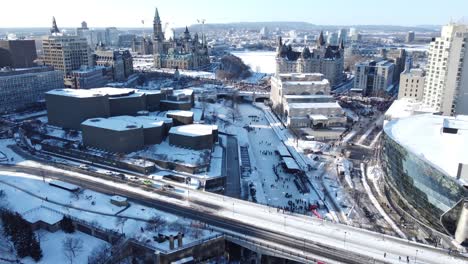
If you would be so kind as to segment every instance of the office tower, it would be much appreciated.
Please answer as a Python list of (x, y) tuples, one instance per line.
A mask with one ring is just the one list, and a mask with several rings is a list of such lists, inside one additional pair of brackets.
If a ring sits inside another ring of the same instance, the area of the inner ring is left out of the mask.
[(414, 41), (415, 39), (415, 33), (413, 31), (409, 31), (406, 36), (406, 43), (410, 43)]
[(381, 95), (387, 92), (391, 91), (394, 85), (394, 81), (393, 77), (395, 69), (395, 64), (388, 60), (370, 60), (372, 61), (361, 62), (356, 64), (356, 72), (354, 82), (354, 88), (361, 89), (363, 94), (367, 96), (374, 95)]
[(451, 24), (443, 26), (440, 37), (434, 38), (430, 45), (429, 50), (428, 62), (426, 69), (427, 74), (423, 97), (424, 103), (445, 115), (468, 114), (468, 67), (464, 62), (468, 60), (468, 54), (466, 50), (468, 35), (468, 26), (459, 24)]
[(78, 70), (82, 66), (92, 66), (93, 62), (92, 55), (86, 39), (78, 36), (69, 36), (61, 34), (55, 22), (55, 17), (53, 21), (53, 26), (51, 30), (51, 34), (43, 39), (43, 54), (44, 52), (43, 60), (44, 64), (52, 66), (56, 69), (64, 72), (65, 76), (69, 76), (73, 70)]
[(34, 40), (0, 40), (0, 67), (25, 68), (34, 67), (34, 61), (37, 57), (35, 42)]

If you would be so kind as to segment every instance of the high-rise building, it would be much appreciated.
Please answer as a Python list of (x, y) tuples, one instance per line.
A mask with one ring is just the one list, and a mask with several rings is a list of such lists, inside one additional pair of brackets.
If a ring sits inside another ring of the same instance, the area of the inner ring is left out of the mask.
[(391, 91), (394, 85), (394, 81), (393, 77), (395, 68), (395, 64), (388, 60), (382, 60), (382, 59), (378, 61), (374, 60), (362, 62), (356, 64), (356, 72), (354, 82), (354, 89), (361, 89), (363, 94), (367, 96), (374, 95), (381, 95), (387, 92)]
[(43, 64), (52, 66), (57, 70), (64, 72), (65, 76), (69, 76), (73, 70), (80, 69), (81, 66), (92, 66), (93, 62), (92, 55), (86, 39), (78, 36), (69, 36), (61, 34), (57, 26), (54, 17), (53, 21), (53, 25), (51, 29), (51, 34), (43, 39)]
[(406, 36), (406, 43), (410, 43), (414, 41), (415, 39), (415, 33), (413, 31), (409, 31)]
[(51, 67), (45, 66), (40, 67), (28, 68), (9, 70), (4, 69), (0, 70), (0, 112), (11, 111), (25, 108), (38, 101), (44, 99), (44, 93), (52, 89), (63, 88), (63, 73), (55, 70)]
[(327, 44), (333, 46), (338, 46), (339, 44), (339, 32), (328, 32), (327, 37)]
[(114, 27), (109, 27), (105, 29), (105, 36), (104, 40), (106, 45), (114, 47), (118, 46), (119, 37), (119, 33), (120, 33), (118, 29)]
[(418, 101), (422, 101), (423, 97), (423, 93), (425, 80), (425, 74), (424, 70), (420, 69), (411, 69), (411, 70), (403, 72), (400, 77), (399, 88), (398, 99), (405, 98), (412, 98)]
[(0, 67), (26, 68), (35, 66), (34, 61), (37, 57), (35, 42), (34, 40), (0, 40)]
[(100, 43), (97, 48), (95, 52), (95, 61), (96, 65), (100, 66), (111, 67), (113, 72), (113, 80), (118, 81), (122, 81), (129, 77), (133, 72), (133, 59), (129, 51), (122, 49), (118, 50), (106, 49), (104, 44)]
[(343, 28), (338, 31), (338, 37), (341, 42), (342, 39), (345, 44), (348, 42), (348, 30), (344, 28)]
[(192, 37), (187, 27), (185, 29), (184, 33), (180, 38), (170, 39), (166, 40), (162, 28), (161, 20), (157, 8), (156, 9), (153, 24), (153, 41), (154, 63), (155, 67), (160, 68), (200, 69), (210, 65), (209, 53), (206, 38), (203, 34), (200, 42), (200, 40), (197, 33)]
[(432, 107), (444, 115), (468, 114), (468, 65), (464, 62), (468, 61), (468, 53), (466, 49), (468, 38), (468, 26), (459, 24), (450, 24), (442, 27), (441, 36), (433, 39), (430, 45), (428, 60), (426, 71), (427, 72), (423, 98), (424, 103), (428, 106)]
[(381, 52), (381, 56), (385, 59), (389, 60), (395, 64), (395, 68), (393, 78), (393, 83), (398, 83), (400, 79), (400, 75), (405, 69), (405, 65), (407, 56), (406, 51), (405, 49), (382, 49)]
[(307, 46), (301, 51), (295, 51), (291, 45), (283, 44), (281, 37), (278, 40), (276, 60), (276, 73), (322, 73), (330, 83), (332, 87), (339, 85), (344, 80), (344, 47), (343, 40), (338, 46), (326, 45), (326, 44), (322, 31), (317, 40), (317, 46), (311, 50)]

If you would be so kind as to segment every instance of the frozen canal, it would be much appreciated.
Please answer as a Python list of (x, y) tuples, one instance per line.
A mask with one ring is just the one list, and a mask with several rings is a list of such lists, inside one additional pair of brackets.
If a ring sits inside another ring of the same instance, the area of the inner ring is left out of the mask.
[(251, 67), (252, 71), (270, 74), (274, 73), (276, 70), (276, 64), (275, 59), (276, 53), (273, 51), (242, 51), (238, 52), (232, 52), (232, 54), (242, 59), (245, 64)]

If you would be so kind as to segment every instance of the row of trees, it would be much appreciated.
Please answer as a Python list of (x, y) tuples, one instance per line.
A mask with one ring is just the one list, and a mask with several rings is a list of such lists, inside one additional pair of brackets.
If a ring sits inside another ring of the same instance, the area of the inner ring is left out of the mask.
[(19, 214), (14, 212), (4, 209), (0, 212), (0, 216), (3, 223), (4, 231), (5, 235), (9, 237), (11, 240), (17, 253), (18, 257), (23, 258), (29, 256), (36, 261), (39, 261), (42, 257), (42, 251), (40, 247), (40, 243), (28, 222)]

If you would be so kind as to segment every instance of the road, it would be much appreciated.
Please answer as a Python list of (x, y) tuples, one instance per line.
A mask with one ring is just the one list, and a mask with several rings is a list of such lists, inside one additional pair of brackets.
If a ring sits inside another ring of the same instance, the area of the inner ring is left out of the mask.
[(236, 198), (240, 198), (240, 176), (238, 148), (238, 143), (236, 137), (232, 136), (227, 136), (227, 142), (225, 162), (226, 170), (226, 178), (225, 195), (231, 197)]
[(173, 195), (167, 196), (132, 188), (127, 185), (114, 183), (91, 177), (47, 168), (1, 166), (0, 171), (12, 171), (40, 175), (42, 171), (46, 171), (47, 176), (69, 182), (95, 191), (113, 195), (115, 194), (125, 196), (139, 203), (178, 215), (202, 221), (213, 226), (253, 238), (262, 239), (266, 242), (296, 250), (302, 248), (304, 256), (323, 256), (323, 260), (332, 263), (342, 262), (349, 263), (398, 263), (398, 257), (404, 257), (408, 256), (412, 259), (417, 256), (417, 261), (411, 263), (466, 263), (467, 258), (449, 256), (445, 251), (428, 246), (347, 226), (296, 215), (286, 215), (275, 212), (271, 212), (264, 206), (200, 191), (190, 191), (190, 201), (185, 200), (184, 195)]

